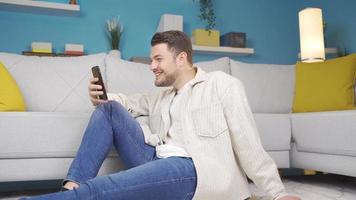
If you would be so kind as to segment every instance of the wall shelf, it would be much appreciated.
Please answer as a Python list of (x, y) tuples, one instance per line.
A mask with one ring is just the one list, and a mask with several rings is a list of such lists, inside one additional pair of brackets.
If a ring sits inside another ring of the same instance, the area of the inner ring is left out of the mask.
[[(338, 52), (338, 49), (336, 48), (325, 48), (325, 54), (335, 54), (335, 56)], [(298, 58), (301, 58), (301, 54), (299, 52), (298, 54)]]
[[(243, 48), (223, 47), (215, 47), (207, 46), (193, 45), (192, 48), (193, 48), (193, 52), (203, 54), (218, 55), (222, 55), (241, 56), (245, 56), (254, 54), (254, 49), (250, 48)], [(135, 56), (130, 58), (130, 61), (135, 62), (147, 64), (149, 64), (151, 63), (151, 59), (148, 57), (141, 57)]]
[(22, 0), (0, 0), (0, 10), (12, 11), (29, 12), (40, 14), (61, 15), (79, 15), (80, 10), (80, 6), (78, 5), (74, 5), (62, 3), (48, 2), (44, 1)]
[(205, 54), (222, 55), (250, 55), (254, 54), (254, 49), (250, 48), (243, 48), (225, 47), (221, 47), (223, 46), (217, 47), (205, 46), (193, 45), (193, 51), (197, 53)]
[(337, 54), (338, 53), (338, 49), (336, 48), (325, 48), (325, 53), (328, 54)]

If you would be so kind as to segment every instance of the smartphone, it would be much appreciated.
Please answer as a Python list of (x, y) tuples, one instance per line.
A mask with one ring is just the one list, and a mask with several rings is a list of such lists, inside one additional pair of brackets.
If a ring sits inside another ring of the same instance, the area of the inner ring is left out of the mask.
[(99, 66), (94, 66), (93, 68), (92, 66), (92, 71), (93, 77), (100, 79), (95, 83), (102, 86), (103, 95), (99, 95), (99, 99), (103, 100), (107, 100), (108, 99), (107, 96), (106, 90), (104, 84), (100, 70)]

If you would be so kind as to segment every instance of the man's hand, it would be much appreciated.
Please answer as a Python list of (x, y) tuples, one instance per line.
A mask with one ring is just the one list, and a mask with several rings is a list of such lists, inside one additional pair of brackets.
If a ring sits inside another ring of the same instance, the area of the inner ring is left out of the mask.
[(294, 196), (287, 195), (289, 196), (284, 196), (280, 198), (276, 199), (279, 200), (302, 200), (298, 197)]
[(102, 103), (108, 102), (106, 100), (102, 100), (98, 98), (98, 95), (102, 95), (103, 94), (102, 87), (101, 85), (97, 85), (96, 82), (100, 79), (96, 78), (91, 78), (89, 82), (89, 84), (88, 88), (90, 100), (94, 106), (96, 106)]

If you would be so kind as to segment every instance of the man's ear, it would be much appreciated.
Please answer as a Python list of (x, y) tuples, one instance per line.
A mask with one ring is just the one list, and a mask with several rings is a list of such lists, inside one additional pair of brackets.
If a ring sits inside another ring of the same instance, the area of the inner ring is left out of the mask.
[(182, 66), (186, 65), (187, 61), (187, 54), (186, 52), (182, 52), (178, 54), (176, 58), (176, 63), (178, 66)]

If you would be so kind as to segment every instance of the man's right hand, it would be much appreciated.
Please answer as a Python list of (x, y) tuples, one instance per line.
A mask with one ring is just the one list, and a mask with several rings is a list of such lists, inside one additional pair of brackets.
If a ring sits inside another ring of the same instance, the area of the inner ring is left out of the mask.
[(92, 78), (89, 80), (89, 84), (88, 88), (90, 100), (94, 106), (96, 106), (102, 103), (106, 103), (108, 101), (104, 100), (100, 100), (98, 96), (103, 94), (102, 87), (101, 85), (96, 84), (99, 79), (97, 78)]

